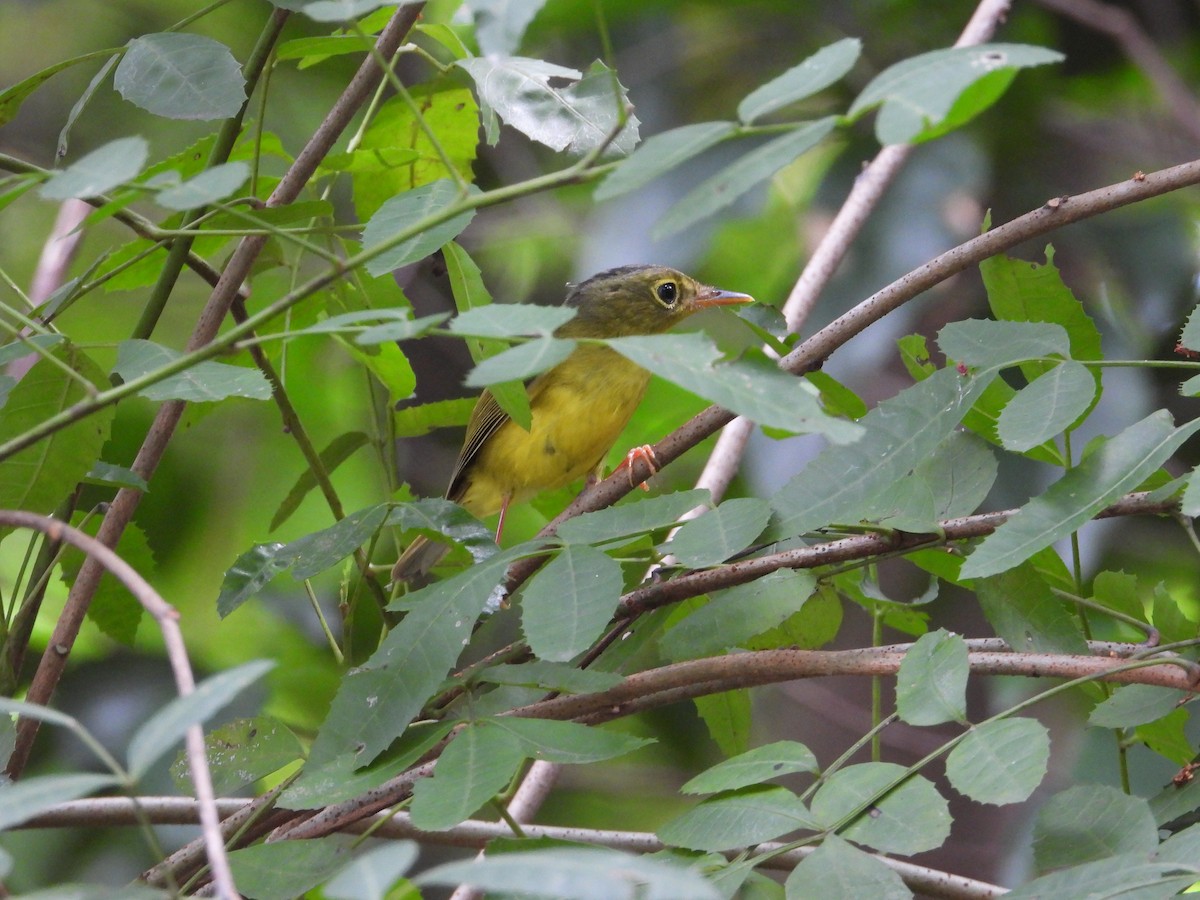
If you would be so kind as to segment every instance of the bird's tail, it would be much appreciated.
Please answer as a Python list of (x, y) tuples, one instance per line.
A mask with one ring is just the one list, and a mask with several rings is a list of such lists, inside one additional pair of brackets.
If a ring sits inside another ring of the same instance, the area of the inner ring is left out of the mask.
[(405, 550), (393, 568), (392, 573), (392, 582), (404, 582), (410, 589), (421, 587), (430, 582), (429, 572), (449, 550), (448, 546), (440, 542), (431, 540), (423, 536), (418, 536)]

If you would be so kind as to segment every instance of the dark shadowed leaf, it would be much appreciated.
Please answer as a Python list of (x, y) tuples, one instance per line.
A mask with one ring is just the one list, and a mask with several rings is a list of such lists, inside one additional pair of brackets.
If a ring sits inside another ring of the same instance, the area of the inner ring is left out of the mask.
[(1040, 810), (1034, 825), (1033, 849), (1037, 867), (1040, 872), (1101, 859), (1121, 853), (1151, 853), (1158, 845), (1156, 825), (1148, 803), (1144, 799), (1128, 795), (1113, 787), (1099, 784), (1079, 784), (1057, 794), (1046, 802)]

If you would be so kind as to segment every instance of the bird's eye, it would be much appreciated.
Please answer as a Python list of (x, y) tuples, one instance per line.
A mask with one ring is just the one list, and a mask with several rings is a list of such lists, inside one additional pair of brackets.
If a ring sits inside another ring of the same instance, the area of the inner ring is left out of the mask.
[(673, 305), (676, 301), (678, 297), (678, 285), (673, 281), (668, 280), (661, 283), (656, 287), (656, 295), (661, 302), (668, 307)]

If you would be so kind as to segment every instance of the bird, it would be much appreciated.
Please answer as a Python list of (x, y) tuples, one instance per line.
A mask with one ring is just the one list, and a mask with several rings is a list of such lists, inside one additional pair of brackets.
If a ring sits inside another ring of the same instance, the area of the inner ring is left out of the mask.
[[(604, 460), (641, 401), (651, 373), (604, 344), (580, 342), (565, 360), (533, 379), (527, 387), (532, 421), (528, 432), (505, 414), (490, 392), (484, 389), (470, 416), (465, 437), (445, 496), (479, 518), (499, 512), (496, 538), (499, 543), (509, 505), (525, 501), (540, 491), (562, 487), (580, 478), (595, 479)], [(673, 268), (657, 265), (626, 265), (599, 273), (570, 287), (564, 304), (576, 314), (552, 333), (563, 339), (610, 338), (663, 333), (694, 313), (707, 308), (753, 302), (748, 294), (712, 288)], [(428, 572), (448, 550), (446, 545), (420, 535), (405, 550), (393, 568), (392, 581), (417, 586), (428, 581)], [(632, 449), (623, 466), (639, 456), (655, 465), (649, 446)]]

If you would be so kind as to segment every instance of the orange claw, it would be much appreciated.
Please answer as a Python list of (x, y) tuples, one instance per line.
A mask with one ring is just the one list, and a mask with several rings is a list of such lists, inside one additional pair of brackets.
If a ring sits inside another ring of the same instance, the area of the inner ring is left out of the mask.
[[(627, 454), (620, 467), (627, 467), (629, 471), (630, 485), (634, 485), (632, 470), (634, 460), (639, 459), (645, 462), (651, 471), (651, 475), (657, 474), (659, 467), (653, 448), (647, 444), (632, 448)], [(651, 490), (644, 480), (639, 486), (646, 491)]]

